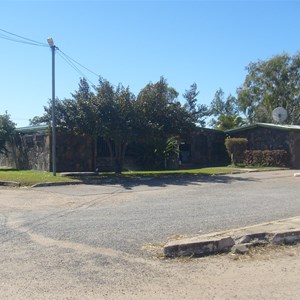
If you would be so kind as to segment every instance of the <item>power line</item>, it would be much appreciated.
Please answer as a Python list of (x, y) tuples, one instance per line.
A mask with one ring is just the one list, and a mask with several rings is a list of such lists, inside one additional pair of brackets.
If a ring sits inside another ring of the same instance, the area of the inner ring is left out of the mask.
[(37, 46), (46, 47), (46, 46), (30, 42), (19, 40), (16, 39), (11, 37), (0, 34), (0, 38), (15, 42), (29, 45)]
[(62, 55), (61, 51), (57, 51), (57, 54), (66, 62), (77, 72), (82, 76), (85, 77), (83, 72), (78, 69), (74, 63), (73, 63), (69, 60), (63, 55)]
[(84, 66), (69, 56), (60, 50), (59, 50), (64, 56), (68, 58), (68, 60), (69, 60), (77, 64), (94, 75), (98, 77), (99, 77), (99, 74), (96, 73)]
[[(1, 35), (0, 33), (0, 38), (6, 39), (11, 41), (20, 43), (32, 45), (37, 46), (47, 47), (49, 46), (45, 43), (43, 43), (18, 35), (2, 29), (0, 29), (1, 32), (3, 32)], [(4, 32), (6, 34), (3, 34)]]
[[(90, 83), (93, 88), (96, 85), (78, 68), (67, 56), (63, 55), (63, 52), (61, 51), (57, 51), (57, 54), (67, 63), (78, 73)], [(80, 65), (79, 62), (78, 64)]]
[[(48, 44), (39, 42), (16, 34), (5, 30), (0, 28), (0, 38), (8, 40), (14, 42), (30, 45), (44, 47), (49, 47), (49, 45)], [(86, 75), (77, 67), (77, 65), (91, 73), (99, 78), (99, 74), (96, 73), (91, 70), (72, 58), (63, 52), (57, 47), (56, 48), (57, 52), (63, 60), (69, 64), (73, 69), (83, 77), (94, 87), (95, 85), (92, 81), (88, 79)]]

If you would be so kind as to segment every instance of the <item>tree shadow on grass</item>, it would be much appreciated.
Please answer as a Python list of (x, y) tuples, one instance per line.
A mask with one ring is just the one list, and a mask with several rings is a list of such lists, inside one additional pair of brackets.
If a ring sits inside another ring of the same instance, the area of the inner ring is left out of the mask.
[(0, 167), (0, 172), (6, 172), (7, 171), (11, 172), (16, 171), (20, 171), (18, 169), (6, 168)]

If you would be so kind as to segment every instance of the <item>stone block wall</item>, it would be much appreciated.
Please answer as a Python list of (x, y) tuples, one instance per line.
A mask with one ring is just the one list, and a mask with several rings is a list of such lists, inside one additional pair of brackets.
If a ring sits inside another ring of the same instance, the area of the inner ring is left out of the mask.
[(57, 147), (56, 151), (57, 157), (56, 163), (58, 172), (75, 171), (95, 171), (94, 168), (94, 142), (92, 138), (88, 136), (83, 136), (66, 133), (57, 133), (57, 142), (56, 140)]
[(291, 155), (291, 162), (292, 166), (299, 169), (300, 167), (300, 132), (298, 131), (293, 131), (289, 136), (289, 143)]
[[(8, 155), (0, 154), (0, 166), (4, 166), (22, 170), (27, 170), (52, 171), (51, 137), (47, 131), (42, 133), (18, 133), (12, 137), (10, 142), (7, 145)], [(57, 132), (56, 163), (58, 172), (69, 171), (94, 171), (94, 151), (92, 138), (85, 136), (78, 136), (70, 134)]]
[(300, 166), (300, 134), (299, 130), (282, 130), (274, 128), (258, 127), (230, 134), (231, 137), (242, 137), (248, 139), (248, 150), (286, 150), (291, 156), (291, 166), (299, 168)]
[(225, 147), (224, 143), (225, 139), (225, 134), (221, 131), (205, 129), (201, 129), (194, 133), (192, 138), (190, 142), (191, 144), (191, 162), (196, 165), (217, 165), (224, 164), (228, 163), (228, 156)]
[(11, 140), (5, 145), (8, 151), (7, 155), (2, 154), (0, 157), (0, 166), (4, 166), (11, 167), (17, 169), (32, 170), (49, 171), (50, 157), (50, 147), (49, 136), (45, 133), (33, 133), (31, 134), (17, 134), (11, 137)]

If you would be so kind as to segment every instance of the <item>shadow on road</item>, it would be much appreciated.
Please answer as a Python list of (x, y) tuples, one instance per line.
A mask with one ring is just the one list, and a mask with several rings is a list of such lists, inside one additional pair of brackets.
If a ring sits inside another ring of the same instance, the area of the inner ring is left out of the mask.
[(258, 180), (253, 178), (247, 177), (236, 176), (230, 175), (214, 175), (210, 176), (200, 175), (179, 175), (173, 176), (163, 176), (157, 177), (153, 176), (141, 177), (134, 177), (120, 176), (111, 178), (95, 179), (86, 179), (81, 178), (82, 181), (87, 184), (100, 185), (120, 185), (124, 188), (129, 190), (135, 187), (142, 185), (152, 187), (166, 187), (172, 185), (182, 186), (193, 185), (193, 184), (198, 185), (202, 183), (215, 183), (230, 184), (237, 181), (256, 181)]

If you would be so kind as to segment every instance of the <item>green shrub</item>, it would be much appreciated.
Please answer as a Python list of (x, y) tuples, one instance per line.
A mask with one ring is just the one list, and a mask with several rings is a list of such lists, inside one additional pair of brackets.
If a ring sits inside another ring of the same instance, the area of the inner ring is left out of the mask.
[(248, 141), (246, 138), (227, 138), (225, 141), (225, 146), (231, 160), (231, 162), (234, 166), (235, 165), (239, 163), (243, 163), (244, 159), (244, 151), (246, 150)]
[(253, 166), (279, 167), (285, 167), (289, 165), (290, 161), (290, 157), (289, 153), (285, 150), (246, 150), (244, 153), (244, 162), (246, 165)]

